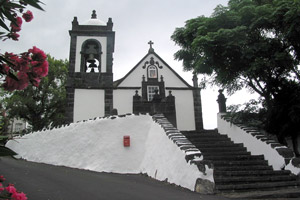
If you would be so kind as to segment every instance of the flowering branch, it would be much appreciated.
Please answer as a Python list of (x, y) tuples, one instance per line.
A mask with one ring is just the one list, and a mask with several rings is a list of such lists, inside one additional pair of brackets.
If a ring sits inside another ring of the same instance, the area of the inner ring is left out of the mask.
[[(48, 74), (48, 63), (45, 58), (47, 57), (43, 51), (35, 47), (19, 55), (11, 53), (0, 54), (0, 78), (3, 77), (5, 78), (5, 83), (1, 86), (5, 89), (9, 91), (18, 90), (22, 90), (26, 88), (30, 82), (32, 84), (35, 86), (39, 86), (40, 79)], [(17, 33), (21, 31), (23, 20), (24, 18), (25, 22), (30, 22), (33, 18), (32, 12), (28, 10), (24, 13), (24, 8), (28, 5), (32, 6), (41, 10), (43, 10), (38, 3), (42, 3), (38, 0), (22, 0), (18, 1), (12, 0), (0, 0), (0, 28), (3, 28), (8, 31), (8, 33), (0, 32), (0, 39), (4, 40), (11, 39), (17, 41), (20, 35)], [(5, 22), (6, 20), (10, 22), (9, 28)], [(18, 16), (20, 13), (22, 17)]]
[(0, 199), (4, 199), (19, 200), (27, 200), (26, 194), (25, 194), (22, 192), (17, 191), (13, 184), (10, 184), (6, 187), (4, 187), (2, 183), (6, 180), (5, 179), (1, 174), (0, 179)]

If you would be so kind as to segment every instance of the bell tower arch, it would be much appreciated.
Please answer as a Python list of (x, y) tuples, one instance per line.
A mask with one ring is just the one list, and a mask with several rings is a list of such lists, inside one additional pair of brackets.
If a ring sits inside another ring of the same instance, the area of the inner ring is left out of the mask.
[[(115, 38), (115, 33), (113, 30), (113, 23), (110, 17), (106, 23), (98, 19), (96, 12), (94, 9), (90, 19), (80, 24), (75, 16), (72, 22), (72, 28), (69, 32), (71, 38), (70, 45), (69, 68), (68, 78), (66, 87), (67, 91), (67, 121), (72, 122), (82, 120), (80, 116), (85, 116), (91, 118), (107, 115), (111, 112), (113, 104), (113, 74), (112, 70), (113, 64), (113, 58)], [(90, 106), (87, 104), (93, 104), (93, 108)]]

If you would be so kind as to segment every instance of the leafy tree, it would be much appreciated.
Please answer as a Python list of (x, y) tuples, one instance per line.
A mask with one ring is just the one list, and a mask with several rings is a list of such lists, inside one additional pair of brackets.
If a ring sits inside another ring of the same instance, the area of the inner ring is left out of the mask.
[[(245, 87), (252, 92), (258, 93), (261, 97), (263, 106), (266, 110), (267, 115), (268, 127), (280, 122), (282, 127), (286, 121), (273, 120), (275, 113), (279, 113), (279, 105), (288, 105), (288, 101), (279, 95), (292, 88), (293, 94), (298, 93), (293, 85), (299, 85), (300, 77), (299, 63), (300, 53), (300, 43), (299, 39), (300, 33), (300, 0), (229, 0), (227, 7), (219, 5), (211, 17), (201, 16), (187, 21), (184, 27), (177, 28), (171, 37), (181, 49), (175, 53), (175, 58), (183, 61), (184, 69), (193, 71), (204, 75), (210, 78), (208, 82), (205, 78), (203, 83), (208, 83), (215, 84), (226, 89), (230, 94)], [(293, 100), (293, 105), (284, 108), (291, 110), (295, 110), (300, 104)], [(300, 115), (293, 115), (293, 122), (300, 121)], [(283, 135), (288, 135), (288, 129), (278, 131)], [(300, 128), (293, 129), (299, 136)]]
[[(193, 70), (198, 73), (209, 75), (214, 77), (212, 83), (225, 88), (231, 93), (245, 87), (257, 93), (264, 98), (267, 107), (270, 108), (272, 99), (282, 81), (289, 79), (299, 82), (300, 75), (298, 66), (299, 62), (298, 55), (298, 37), (300, 32), (300, 28), (296, 25), (300, 20), (295, 14), (299, 15), (300, 1), (268, 0), (230, 0), (227, 7), (219, 6), (216, 8), (214, 14), (210, 17), (201, 16), (187, 21), (185, 27), (177, 28), (171, 38), (182, 48), (175, 55), (175, 59), (182, 60), (185, 70)], [(285, 9), (292, 10), (289, 18), (286, 15)], [(285, 27), (295, 27), (290, 29), (281, 27), (283, 22), (288, 23)], [(298, 19), (293, 21), (293, 17)]]
[(14, 91), (12, 95), (5, 99), (6, 107), (8, 114), (10, 118), (20, 118), (24, 119), (32, 126), (32, 130), (34, 131), (43, 129), (45, 127), (51, 126), (51, 127), (63, 124), (64, 122), (65, 102), (66, 96), (65, 85), (67, 73), (67, 68), (68, 62), (65, 60), (57, 60), (49, 55), (48, 56), (49, 68), (49, 72), (47, 77), (43, 78), (40, 83), (39, 87), (37, 87), (30, 85), (25, 89), (21, 91)]

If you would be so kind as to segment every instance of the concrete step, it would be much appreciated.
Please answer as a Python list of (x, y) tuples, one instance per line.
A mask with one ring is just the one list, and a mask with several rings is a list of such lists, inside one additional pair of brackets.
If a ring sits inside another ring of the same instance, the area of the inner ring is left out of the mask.
[(212, 147), (224, 147), (228, 148), (233, 147), (243, 147), (243, 144), (240, 143), (234, 144), (230, 141), (213, 141), (209, 142), (205, 141), (199, 141), (195, 142), (192, 142), (192, 144), (193, 144), (199, 148), (201, 149), (203, 146), (203, 148)]
[(280, 200), (295, 199), (295, 200), (300, 198), (300, 192), (299, 188), (287, 188), (281, 189), (277, 188), (277, 190), (265, 191), (257, 191), (245, 192), (225, 193), (221, 194), (224, 196), (231, 199), (239, 199), (237, 200), (244, 199), (262, 199), (267, 200), (265, 199)]
[(233, 146), (227, 147), (220, 147), (216, 146), (212, 147), (205, 147), (201, 146), (200, 148), (201, 152), (214, 152), (218, 153), (225, 152), (229, 152), (227, 153), (232, 152), (230, 153), (245, 151), (243, 152), (247, 152), (247, 149), (244, 147), (240, 146), (236, 146), (232, 147)]
[(217, 137), (207, 137), (203, 138), (199, 137), (201, 138), (194, 137), (196, 138), (185, 137), (188, 139), (192, 142), (217, 142), (224, 141), (228, 141), (232, 142), (230, 139)]
[(270, 170), (274, 169), (270, 166), (266, 165), (253, 165), (247, 166), (248, 165), (244, 166), (216, 166), (214, 170), (217, 171), (250, 171), (248, 170), (254, 171), (266, 170)]
[(245, 166), (262, 165), (268, 165), (267, 161), (265, 160), (249, 160), (245, 161), (213, 161), (214, 166), (218, 167), (219, 166), (227, 167), (230, 166)]
[(248, 171), (214, 171), (214, 176), (217, 177), (224, 177), (241, 176), (254, 176), (275, 175), (273, 176), (280, 175), (285, 175), (289, 176), (290, 175), (290, 171), (286, 170), (277, 171), (271, 170), (264, 170), (256, 171), (258, 170), (250, 171), (246, 170)]
[(218, 152), (214, 151), (202, 151), (201, 149), (201, 153), (205, 156), (214, 156), (218, 155), (220, 156), (235, 155), (241, 155), (245, 156), (246, 155), (250, 156), (251, 155), (250, 152), (244, 151), (218, 151), (220, 152), (216, 151)]
[(215, 161), (215, 160), (220, 161), (224, 160), (225, 161), (243, 161), (248, 160), (246, 161), (251, 160), (264, 160), (264, 156), (262, 155), (254, 155), (256, 156), (248, 155), (204, 155), (204, 159), (206, 160), (210, 160)]
[(224, 185), (216, 184), (216, 188), (218, 191), (225, 192), (234, 192), (245, 191), (258, 191), (271, 190), (275, 190), (285, 188), (295, 188), (300, 185), (300, 181), (284, 181), (282, 182), (257, 182), (253, 183), (237, 184), (226, 184)]
[(205, 134), (219, 134), (217, 130), (213, 129), (215, 130), (208, 130), (194, 131), (183, 131), (181, 132), (185, 135), (196, 134), (200, 135)]
[(221, 184), (239, 184), (244, 183), (261, 182), (265, 182), (288, 181), (296, 181), (297, 179), (297, 177), (296, 176), (278, 175), (267, 175), (265, 176), (240, 176), (226, 177), (228, 176), (216, 177), (214, 179), (216, 184), (220, 185)]

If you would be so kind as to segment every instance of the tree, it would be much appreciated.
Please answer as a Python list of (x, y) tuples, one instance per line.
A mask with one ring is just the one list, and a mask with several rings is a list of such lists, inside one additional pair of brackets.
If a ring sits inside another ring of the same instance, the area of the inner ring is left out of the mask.
[[(176, 29), (171, 38), (182, 48), (175, 55), (175, 59), (182, 60), (185, 70), (193, 70), (198, 73), (210, 75), (214, 77), (213, 83), (225, 88), (231, 93), (244, 87), (246, 87), (263, 97), (267, 107), (271, 107), (271, 100), (273, 99), (278, 87), (284, 79), (292, 79), (299, 82), (300, 73), (298, 67), (299, 61), (296, 56), (298, 52), (297, 48), (300, 29), (287, 30), (280, 25), (278, 18), (283, 19), (287, 18), (284, 12), (279, 10), (290, 9), (294, 10), (300, 8), (300, 2), (279, 0), (272, 1), (266, 0), (230, 0), (227, 7), (219, 6), (216, 8), (214, 14), (210, 17), (201, 16), (187, 21), (185, 27)], [(294, 25), (299, 19), (295, 22), (290, 18), (285, 20)], [(294, 35), (298, 37), (292, 37)]]
[[(263, 105), (267, 112), (269, 122), (278, 107), (274, 105), (281, 105), (286, 104), (285, 100), (279, 97), (286, 89), (294, 83), (299, 84), (300, 78), (299, 64), (300, 52), (300, 43), (299, 39), (300, 33), (300, 0), (229, 0), (227, 7), (219, 5), (211, 17), (206, 17), (202, 16), (187, 21), (184, 27), (176, 29), (171, 38), (182, 48), (175, 53), (175, 58), (183, 61), (184, 69), (189, 70), (212, 77), (210, 83), (218, 85), (226, 89), (230, 94), (245, 87), (259, 94), (262, 99)], [(300, 131), (298, 127), (297, 134), (299, 135)], [(285, 130), (284, 135), (289, 134)]]
[(65, 86), (67, 74), (67, 68), (68, 62), (65, 60), (57, 60), (49, 55), (48, 54), (49, 70), (48, 76), (43, 78), (40, 83), (39, 87), (37, 87), (30, 85), (25, 89), (21, 91), (14, 91), (12, 95), (4, 100), (6, 109), (10, 118), (21, 118), (26, 120), (32, 127), (33, 132), (50, 126), (53, 127), (64, 123), (64, 116), (66, 99), (66, 95)]

